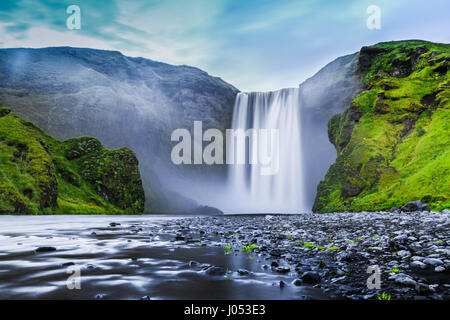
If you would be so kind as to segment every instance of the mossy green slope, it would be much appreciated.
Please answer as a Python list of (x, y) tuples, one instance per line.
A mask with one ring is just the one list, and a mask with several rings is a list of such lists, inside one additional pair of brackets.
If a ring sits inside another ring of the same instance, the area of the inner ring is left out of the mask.
[(145, 198), (139, 171), (137, 159), (132, 151), (127, 148), (112, 150), (105, 149), (98, 140), (88, 137), (75, 138), (64, 141), (56, 140), (32, 124), (18, 117), (7, 108), (0, 106), (0, 214), (110, 214), (143, 213)]
[(335, 163), (329, 169), (324, 180), (319, 184), (313, 210), (315, 212), (386, 210), (394, 206), (398, 207), (409, 201), (420, 199), (429, 204), (432, 210), (441, 210), (450, 207), (450, 110), (450, 77), (448, 73), (450, 62), (450, 44), (438, 44), (422, 41), (401, 41), (384, 43), (362, 48), (359, 54), (359, 73), (366, 89), (354, 99), (344, 113), (333, 116), (329, 122), (329, 138), (336, 148), (338, 155)]

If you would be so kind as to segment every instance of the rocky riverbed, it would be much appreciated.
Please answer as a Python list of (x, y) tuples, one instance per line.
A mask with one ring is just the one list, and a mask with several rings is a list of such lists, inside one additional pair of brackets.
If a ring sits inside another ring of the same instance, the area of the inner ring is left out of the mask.
[[(205, 217), (162, 217), (154, 216), (116, 217), (112, 216), (92, 217), (71, 216), (59, 217), (0, 217), (0, 297), (14, 299), (20, 298), (65, 299), (338, 299), (450, 299), (450, 212), (425, 212), (405, 213), (372, 212), (287, 215), (252, 215)], [(79, 267), (81, 275), (81, 290), (67, 290), (68, 267)], [(379, 289), (367, 287), (367, 281), (375, 268), (380, 271)]]
[[(197, 231), (200, 235), (199, 241), (208, 243), (208, 235), (219, 234), (222, 244), (229, 254), (235, 254), (240, 251), (251, 251), (250, 256), (257, 256), (263, 261), (262, 268), (275, 272), (290, 275), (293, 280), (289, 283), (281, 282), (280, 287), (296, 285), (311, 285), (316, 288), (320, 288), (331, 298), (362, 299), (376, 299), (380, 297), (395, 299), (449, 299), (450, 292), (450, 217), (448, 212), (426, 212), (400, 213), (375, 212), (318, 214), (283, 216), (256, 216), (191, 219), (179, 221), (179, 237), (192, 242)], [(371, 266), (380, 270), (380, 289), (369, 289), (366, 282), (372, 273), (367, 270)], [(247, 274), (246, 271), (237, 270), (238, 274)]]

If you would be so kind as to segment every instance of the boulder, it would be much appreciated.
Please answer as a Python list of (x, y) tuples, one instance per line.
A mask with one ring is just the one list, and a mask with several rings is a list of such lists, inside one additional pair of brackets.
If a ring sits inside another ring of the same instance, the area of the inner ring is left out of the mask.
[(300, 278), (304, 283), (313, 284), (319, 283), (321, 279), (321, 277), (319, 273), (314, 271), (308, 271), (304, 273), (303, 273), (301, 277)]
[(205, 272), (206, 274), (212, 276), (223, 276), (227, 273), (226, 269), (225, 269), (221, 267), (212, 266), (205, 270)]
[(422, 203), (422, 201), (418, 200), (414, 201), (409, 202), (403, 206), (401, 207), (401, 211), (404, 212), (426, 211), (430, 211), (430, 207), (426, 204)]

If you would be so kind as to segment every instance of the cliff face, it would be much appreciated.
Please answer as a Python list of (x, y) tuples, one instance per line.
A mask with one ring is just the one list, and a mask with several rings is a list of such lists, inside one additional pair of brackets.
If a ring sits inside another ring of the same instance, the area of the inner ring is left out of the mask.
[(336, 150), (330, 142), (327, 133), (328, 120), (334, 115), (343, 112), (351, 101), (362, 89), (362, 80), (357, 71), (358, 54), (356, 53), (338, 58), (328, 64), (313, 76), (300, 85), (302, 133), (301, 141), (302, 145), (302, 155), (306, 197), (308, 207), (312, 208), (316, 194), (316, 190), (319, 183), (336, 158)]
[(336, 161), (330, 168), (318, 187), (313, 211), (318, 212), (374, 210), (382, 210), (401, 205), (409, 201), (420, 199), (429, 204), (431, 209), (438, 210), (450, 207), (450, 142), (449, 138), (450, 132), (450, 77), (448, 73), (450, 58), (450, 45), (429, 43), (424, 41), (402, 41), (398, 42), (381, 43), (370, 47), (363, 47), (357, 56), (357, 72), (363, 81), (364, 90), (352, 100), (345, 112), (333, 116), (328, 123), (328, 135), (338, 154)]
[(139, 172), (137, 159), (133, 152), (127, 148), (123, 148), (111, 151), (104, 148), (98, 140), (88, 137), (76, 138), (64, 141), (57, 140), (48, 135), (30, 122), (26, 121), (11, 113), (10, 109), (0, 106), (0, 214), (73, 214), (106, 213), (110, 214), (129, 213), (142, 213), (144, 208), (144, 192)]
[(229, 127), (237, 89), (218, 78), (211, 76), (199, 69), (187, 66), (175, 66), (146, 59), (126, 57), (119, 52), (65, 47), (37, 49), (0, 49), (0, 103), (11, 107), (16, 114), (34, 123), (56, 138), (65, 139), (82, 136), (91, 136), (97, 138), (108, 148), (130, 147), (137, 155), (148, 202), (147, 207), (157, 211), (173, 211), (194, 208), (196, 204), (170, 191), (177, 188), (182, 180), (188, 184), (193, 181), (224, 173), (224, 166), (213, 166), (209, 168), (202, 166), (176, 166), (171, 163), (170, 154), (173, 144), (170, 140), (173, 129), (186, 128), (192, 132), (194, 120), (202, 120), (204, 130), (211, 128), (225, 129)]

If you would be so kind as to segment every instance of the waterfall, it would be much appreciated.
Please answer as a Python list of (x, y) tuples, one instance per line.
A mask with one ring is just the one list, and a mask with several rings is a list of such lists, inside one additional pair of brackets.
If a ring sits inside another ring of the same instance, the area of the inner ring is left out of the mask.
[[(237, 154), (236, 150), (239, 144), (234, 138), (227, 141), (228, 186), (231, 197), (228, 212), (239, 213), (298, 213), (307, 211), (304, 200), (304, 184), (302, 170), (301, 129), (300, 122), (301, 114), (299, 88), (289, 88), (271, 92), (263, 92), (239, 93), (236, 98), (232, 121), (232, 131), (235, 132), (240, 129), (249, 133), (245, 139), (245, 164), (237, 164)], [(271, 152), (265, 152), (274, 155), (271, 164), (274, 174), (264, 174), (263, 168), (268, 167), (266, 163), (255, 162), (250, 159), (262, 150)], [(265, 129), (266, 133), (261, 135), (255, 132), (265, 131), (259, 129)]]

